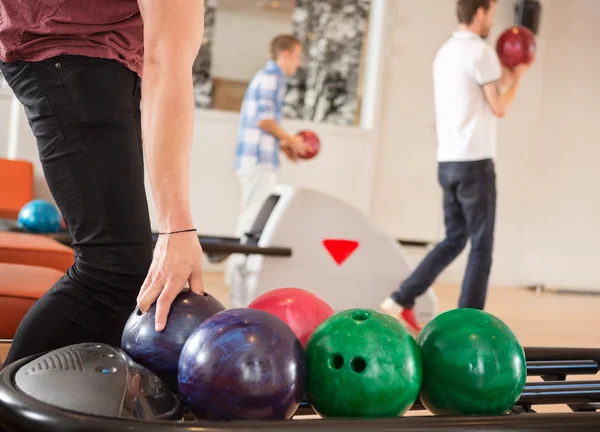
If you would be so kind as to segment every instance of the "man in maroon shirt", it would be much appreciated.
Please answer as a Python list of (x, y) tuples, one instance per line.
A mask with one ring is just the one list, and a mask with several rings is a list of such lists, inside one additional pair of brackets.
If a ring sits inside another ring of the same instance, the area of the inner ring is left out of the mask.
[[(163, 330), (172, 301), (188, 282), (194, 292), (203, 293), (201, 269), (202, 251), (194, 229), (189, 203), (189, 169), (194, 120), (192, 65), (201, 45), (204, 27), (204, 0), (49, 0), (30, 2), (0, 0), (0, 71), (24, 107), (38, 146), (39, 154), (47, 182), (72, 236), (76, 255), (75, 264), (30, 311), (20, 325), (5, 364), (29, 355), (80, 342), (103, 342), (118, 346), (125, 322), (137, 304), (144, 312), (157, 301), (156, 329)], [(144, 183), (144, 159), (146, 164), (158, 215), (160, 235), (154, 251)], [(143, 74), (143, 91), (140, 83)]]

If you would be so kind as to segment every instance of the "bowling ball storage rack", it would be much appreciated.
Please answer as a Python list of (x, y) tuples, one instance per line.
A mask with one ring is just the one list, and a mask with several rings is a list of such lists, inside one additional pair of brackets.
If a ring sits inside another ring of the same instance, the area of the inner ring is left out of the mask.
[[(258, 245), (258, 238), (253, 238), (243, 239), (235, 237), (220, 236), (198, 235), (198, 239), (209, 261), (213, 263), (221, 263), (232, 254), (257, 255), (281, 257), (292, 257), (292, 249), (288, 247), (278, 246), (270, 246), (266, 247)], [(37, 235), (43, 235), (71, 248), (73, 240), (71, 236), (67, 230), (62, 229), (53, 233), (42, 233)], [(0, 231), (23, 233), (30, 233), (26, 230), (19, 227), (15, 221), (3, 219), (0, 219)], [(158, 240), (159, 234), (153, 231), (152, 236), (153, 246)]]
[[(566, 377), (596, 375), (600, 367), (600, 349), (556, 348), (526, 348), (527, 368), (528, 376), (541, 377), (543, 381), (528, 383), (519, 401), (507, 415), (495, 416), (409, 416), (381, 419), (301, 419), (307, 415), (314, 414), (304, 402), (294, 417), (295, 421), (196, 421), (184, 412), (171, 421), (165, 420), (144, 421), (140, 419), (92, 415), (43, 402), (48, 394), (35, 398), (22, 391), (16, 384), (17, 373), (28, 363), (38, 361), (42, 356), (32, 356), (9, 365), (0, 372), (0, 432), (36, 431), (41, 432), (97, 432), (101, 431), (122, 432), (183, 432), (212, 431), (216, 432), (262, 430), (327, 432), (340, 430), (357, 431), (513, 431), (523, 432), (568, 430), (573, 431), (600, 431), (600, 381), (569, 381)], [(537, 413), (533, 407), (552, 404), (567, 404), (572, 412), (554, 413)], [(98, 392), (92, 387), (82, 393), (77, 393), (77, 398), (98, 398)], [(421, 403), (416, 401), (412, 410), (423, 410)], [(48, 393), (56, 392), (55, 388), (47, 388)], [(80, 366), (86, 367), (85, 358)], [(108, 347), (116, 353), (119, 349)]]
[[(260, 236), (250, 234), (244, 239), (238, 237), (201, 235), (197, 236), (204, 252), (211, 263), (221, 263), (233, 254), (254, 255), (258, 255), (287, 258), (291, 257), (293, 252), (292, 248), (285, 246), (258, 246)], [(62, 229), (55, 233), (37, 234), (44, 235), (66, 246), (71, 247), (73, 240), (71, 236), (67, 230)], [(0, 232), (5, 231), (9, 232), (30, 233), (24, 229), (19, 227), (15, 221), (3, 219), (0, 219)], [(401, 246), (408, 247), (427, 248), (432, 246), (430, 243), (406, 239), (398, 239), (396, 240)], [(153, 232), (152, 237), (153, 244), (155, 245), (159, 237), (159, 233)]]

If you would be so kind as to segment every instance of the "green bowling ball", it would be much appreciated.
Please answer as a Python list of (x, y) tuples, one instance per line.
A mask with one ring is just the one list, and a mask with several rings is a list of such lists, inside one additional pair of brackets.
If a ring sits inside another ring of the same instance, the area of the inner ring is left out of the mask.
[(316, 412), (323, 417), (393, 417), (404, 414), (413, 404), (418, 396), (422, 377), (421, 358), (419, 349), (415, 340), (397, 320), (383, 313), (366, 309), (351, 309), (333, 315), (319, 326), (308, 341), (306, 347), (306, 354), (308, 367), (307, 398)]
[(439, 315), (427, 324), (420, 333), (417, 340), (421, 350), (423, 366), (423, 380), (420, 395), (423, 405), (434, 415), (502, 415), (512, 408), (524, 389), (527, 374), (525, 352), (516, 337), (506, 324), (496, 317), (486, 312), (473, 309), (455, 309)]

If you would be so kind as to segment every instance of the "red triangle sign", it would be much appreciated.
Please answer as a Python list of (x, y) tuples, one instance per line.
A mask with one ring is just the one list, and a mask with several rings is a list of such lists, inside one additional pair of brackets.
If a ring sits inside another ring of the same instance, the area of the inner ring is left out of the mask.
[(323, 239), (323, 244), (326, 249), (337, 264), (340, 265), (356, 250), (359, 245), (360, 244), (356, 241), (337, 239)]

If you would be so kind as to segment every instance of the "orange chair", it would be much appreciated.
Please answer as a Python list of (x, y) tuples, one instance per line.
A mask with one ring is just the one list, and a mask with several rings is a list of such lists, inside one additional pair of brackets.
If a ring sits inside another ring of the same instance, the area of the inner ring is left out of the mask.
[(28, 202), (34, 198), (34, 171), (32, 162), (21, 160), (12, 160), (0, 158), (0, 218), (17, 219), (20, 209)]
[(53, 269), (43, 267), (13, 264), (0, 263), (0, 339), (7, 339), (12, 340), (18, 326), (25, 315), (35, 302), (43, 295), (62, 277), (64, 273)]
[(0, 263), (7, 263), (37, 266), (51, 268), (64, 273), (74, 262), (74, 250), (44, 235), (12, 232), (0, 232)]

